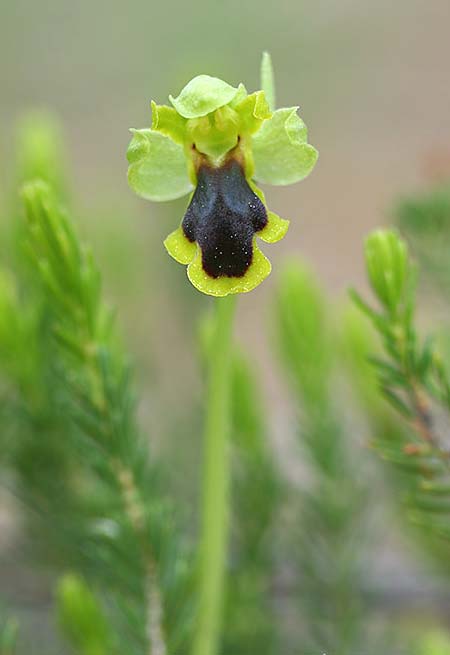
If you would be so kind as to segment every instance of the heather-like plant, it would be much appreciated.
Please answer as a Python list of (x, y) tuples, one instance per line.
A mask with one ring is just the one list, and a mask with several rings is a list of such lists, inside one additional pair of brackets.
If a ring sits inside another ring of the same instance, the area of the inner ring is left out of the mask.
[(426, 533), (438, 535), (448, 541), (450, 534), (447, 520), (450, 465), (448, 444), (443, 420), (447, 421), (450, 408), (450, 381), (446, 363), (433, 338), (420, 339), (415, 323), (416, 279), (417, 275), (406, 244), (395, 231), (379, 230), (368, 236), (365, 248), (366, 263), (370, 283), (380, 308), (372, 308), (354, 291), (352, 295), (359, 308), (368, 316), (382, 340), (384, 355), (380, 357), (372, 355), (371, 361), (377, 373), (380, 389), (386, 400), (405, 420), (405, 429), (377, 437), (375, 443), (384, 458), (410, 474), (406, 502), (410, 519), (424, 527)]

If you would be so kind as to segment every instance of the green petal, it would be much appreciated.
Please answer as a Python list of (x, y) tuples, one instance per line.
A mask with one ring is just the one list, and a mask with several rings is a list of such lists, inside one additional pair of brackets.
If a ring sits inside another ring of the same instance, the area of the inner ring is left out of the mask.
[(172, 104), (180, 115), (187, 119), (205, 116), (215, 110), (231, 102), (238, 92), (238, 90), (220, 79), (206, 75), (199, 75), (191, 80), (183, 89), (177, 98), (169, 97)]
[(272, 115), (263, 91), (258, 91), (248, 96), (235, 107), (235, 111), (239, 116), (241, 128), (241, 132), (245, 134), (253, 134), (259, 130), (264, 120), (269, 119)]
[(235, 108), (239, 103), (243, 101), (248, 94), (244, 84), (240, 83), (237, 90), (236, 94), (233, 98), (231, 102), (229, 103), (232, 108)]
[(196, 255), (197, 249), (197, 244), (188, 240), (184, 234), (182, 227), (180, 227), (169, 235), (164, 241), (164, 245), (168, 253), (178, 262), (186, 265), (190, 263)]
[(186, 161), (183, 148), (164, 135), (149, 129), (136, 130), (132, 129), (133, 137), (128, 149), (127, 156), (130, 164), (128, 170), (128, 182), (132, 189), (139, 195), (147, 199), (155, 201), (166, 201), (181, 197), (193, 189), (189, 179)]
[(282, 239), (285, 235), (289, 226), (289, 220), (283, 219), (276, 214), (269, 211), (268, 214), (268, 222), (262, 231), (258, 232), (257, 236), (267, 243), (274, 243)]
[(307, 143), (307, 127), (297, 114), (297, 107), (278, 109), (269, 120), (264, 121), (260, 129), (252, 138), (255, 173), (255, 178), (260, 182), (277, 185), (288, 185), (299, 181), (307, 176), (313, 168), (318, 158), (318, 154), (315, 148)]
[(254, 238), (253, 245), (253, 259), (252, 263), (244, 276), (237, 278), (231, 278), (225, 277), (213, 278), (207, 275), (202, 266), (201, 253), (200, 247), (198, 248), (197, 255), (188, 267), (187, 271), (188, 277), (192, 284), (201, 292), (212, 296), (221, 297), (231, 294), (244, 293), (251, 291), (263, 281), (271, 272), (271, 264), (258, 247)]
[(183, 145), (185, 140), (186, 132), (186, 119), (179, 115), (174, 108), (163, 105), (158, 105), (153, 101), (151, 101), (152, 113), (152, 129), (161, 133), (170, 138), (176, 143)]

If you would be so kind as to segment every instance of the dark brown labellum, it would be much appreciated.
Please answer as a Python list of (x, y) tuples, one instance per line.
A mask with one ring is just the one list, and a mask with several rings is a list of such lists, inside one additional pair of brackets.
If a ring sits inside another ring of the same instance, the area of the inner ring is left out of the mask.
[(210, 277), (217, 278), (222, 276), (233, 277), (243, 277), (252, 262), (253, 252), (253, 238), (255, 233), (263, 229), (267, 224), (268, 218), (265, 206), (249, 186), (240, 162), (230, 158), (223, 166), (215, 168), (206, 163), (200, 164), (197, 174), (197, 186), (182, 223), (184, 234), (192, 242), (197, 242), (201, 248), (203, 269)]

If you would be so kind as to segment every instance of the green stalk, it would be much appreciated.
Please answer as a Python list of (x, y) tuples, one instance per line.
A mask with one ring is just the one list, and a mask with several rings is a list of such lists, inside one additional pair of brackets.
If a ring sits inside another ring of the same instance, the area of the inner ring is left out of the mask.
[(228, 544), (229, 522), (229, 488), (230, 470), (229, 447), (230, 417), (232, 330), (235, 302), (235, 298), (230, 296), (216, 301), (216, 319), (209, 351), (209, 374), (204, 436), (203, 501), (202, 530), (200, 548), (199, 608), (198, 619), (194, 641), (193, 655), (217, 655), (221, 628), (224, 599), (224, 589)]

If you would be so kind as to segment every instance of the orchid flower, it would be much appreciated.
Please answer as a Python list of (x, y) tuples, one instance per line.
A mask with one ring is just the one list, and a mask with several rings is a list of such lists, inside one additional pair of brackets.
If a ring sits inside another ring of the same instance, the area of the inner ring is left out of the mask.
[(263, 192), (255, 183), (287, 185), (300, 181), (312, 171), (318, 156), (316, 149), (307, 142), (307, 128), (298, 114), (298, 107), (283, 108), (273, 111), (271, 106), (272, 90), (260, 90), (249, 94), (242, 83), (235, 87), (220, 79), (206, 75), (199, 75), (191, 80), (176, 97), (168, 96), (172, 106), (152, 104), (152, 128), (131, 129), (133, 136), (127, 152), (129, 163), (128, 176), (129, 184), (138, 195), (153, 201), (168, 201), (190, 194), (188, 205), (180, 226), (168, 236), (164, 243), (169, 254), (178, 262), (187, 266), (187, 277), (200, 292), (216, 296), (247, 292), (259, 285), (271, 272), (271, 264), (259, 248), (257, 238), (270, 244), (278, 241), (286, 234), (289, 222), (268, 209)]

